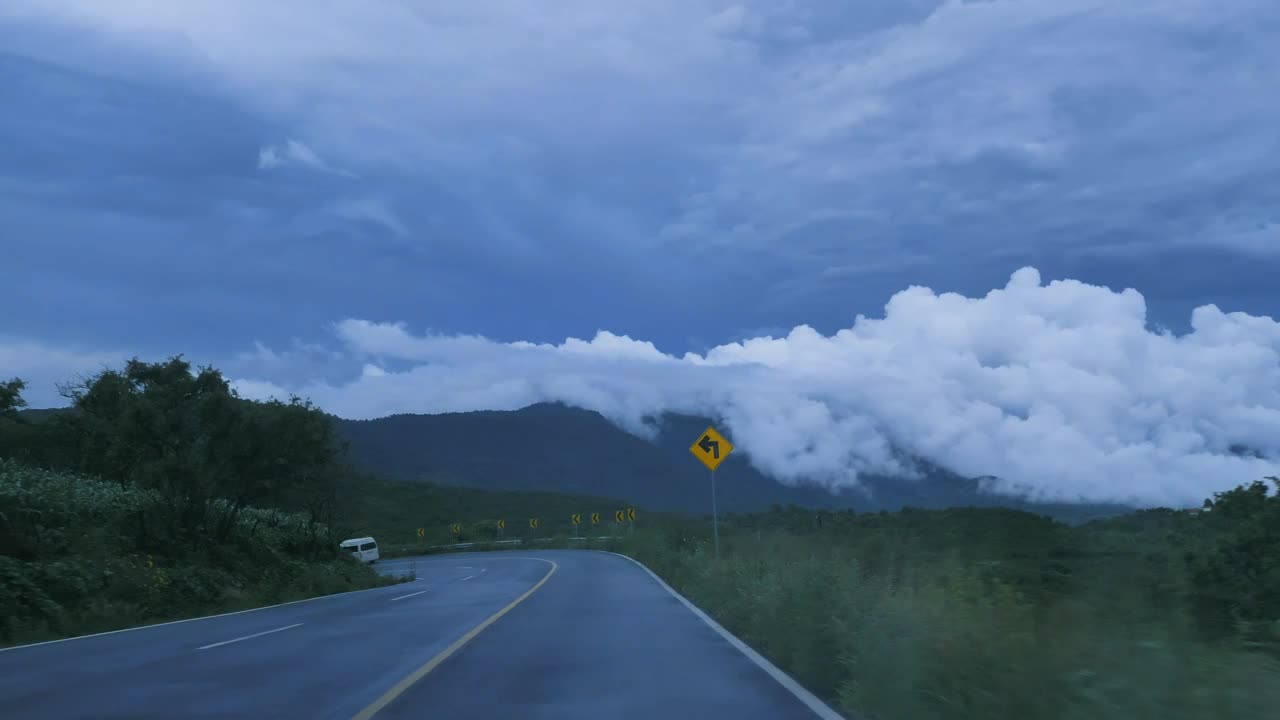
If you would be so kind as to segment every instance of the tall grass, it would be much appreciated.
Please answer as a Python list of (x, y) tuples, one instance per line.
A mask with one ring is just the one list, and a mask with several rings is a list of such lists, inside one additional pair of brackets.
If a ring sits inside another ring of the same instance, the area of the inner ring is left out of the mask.
[(809, 535), (767, 530), (728, 534), (718, 561), (704, 539), (679, 547), (670, 534), (649, 531), (623, 540), (623, 550), (647, 565), (736, 634), (851, 717), (901, 720), (1004, 718), (1092, 720), (1130, 719), (1275, 718), (1280, 707), (1280, 666), (1272, 656), (1247, 651), (1229, 640), (1211, 642), (1200, 638), (1180, 609), (1147, 603), (1141, 588), (1093, 585), (1075, 569), (1073, 582), (1062, 588), (1051, 579), (1029, 584), (1025, 571), (1006, 560), (980, 560), (945, 551), (931, 552), (910, 542), (877, 542), (874, 530), (853, 542), (834, 533)]

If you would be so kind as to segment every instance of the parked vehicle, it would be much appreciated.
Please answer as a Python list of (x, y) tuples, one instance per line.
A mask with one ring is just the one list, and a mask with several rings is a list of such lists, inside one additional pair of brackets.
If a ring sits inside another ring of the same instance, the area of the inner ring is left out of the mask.
[(346, 551), (350, 552), (353, 558), (372, 564), (380, 558), (377, 542), (371, 537), (363, 537), (344, 540), (339, 546)]

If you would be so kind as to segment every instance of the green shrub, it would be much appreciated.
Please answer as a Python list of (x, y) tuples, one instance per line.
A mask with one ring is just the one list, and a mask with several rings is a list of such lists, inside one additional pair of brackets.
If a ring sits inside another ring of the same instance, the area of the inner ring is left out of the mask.
[(92, 632), (377, 586), (392, 581), (379, 577), (369, 568), (339, 555), (335, 546), (316, 547), (328, 542), (329, 528), (317, 525), (305, 514), (244, 508), (226, 544), (200, 548), (151, 542), (144, 523), (160, 497), (154, 492), (59, 472), (35, 469), (0, 458), (0, 520), (4, 545), (0, 560), (0, 641), (11, 643)]
[[(640, 560), (745, 641), (834, 705), (869, 719), (1000, 718), (1095, 720), (1223, 718), (1271, 718), (1280, 704), (1280, 666), (1252, 636), (1278, 640), (1280, 624), (1260, 622), (1208, 636), (1193, 611), (1195, 588), (1176, 548), (1230, 546), (1239, 536), (1173, 517), (1071, 528), (1004, 510), (962, 510), (861, 516), (827, 524), (822, 531), (756, 523), (724, 533), (719, 560), (704, 536), (686, 544), (658, 527), (624, 539), (623, 551)], [(1248, 585), (1256, 598), (1266, 585)]]

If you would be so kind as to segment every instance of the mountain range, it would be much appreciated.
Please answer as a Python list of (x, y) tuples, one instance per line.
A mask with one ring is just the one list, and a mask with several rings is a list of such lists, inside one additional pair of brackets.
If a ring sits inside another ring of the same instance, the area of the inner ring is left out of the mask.
[[(401, 481), (427, 482), (493, 490), (540, 490), (614, 498), (651, 510), (710, 514), (712, 501), (709, 473), (688, 451), (711, 421), (706, 418), (669, 414), (660, 418), (658, 436), (651, 440), (627, 433), (596, 412), (543, 402), (513, 411), (482, 411), (428, 415), (404, 414), (369, 420), (337, 420), (340, 434), (349, 442), (351, 460), (362, 469)], [(1072, 523), (1127, 512), (1133, 508), (1109, 505), (1037, 504), (982, 492), (982, 478), (968, 478), (925, 462), (923, 477), (912, 479), (866, 475), (861, 490), (832, 491), (811, 485), (787, 486), (757, 471), (740, 451), (726, 459), (716, 472), (718, 512), (760, 512), (776, 505), (793, 505), (820, 510), (893, 511), (907, 506), (924, 509), (964, 506), (1001, 506), (1034, 511)]]

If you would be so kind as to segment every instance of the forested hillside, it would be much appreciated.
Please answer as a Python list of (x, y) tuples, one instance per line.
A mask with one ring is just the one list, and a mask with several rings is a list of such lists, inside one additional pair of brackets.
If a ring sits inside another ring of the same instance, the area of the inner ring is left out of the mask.
[[(688, 448), (712, 421), (678, 414), (663, 416), (655, 442), (625, 432), (595, 412), (554, 404), (538, 404), (515, 411), (488, 411), (426, 415), (399, 415), (367, 421), (339, 420), (339, 432), (350, 444), (351, 459), (360, 467), (393, 478), (501, 490), (541, 490), (624, 498), (648, 508), (701, 514), (710, 512), (709, 472), (689, 454)], [(746, 460), (746, 447), (722, 464), (717, 474), (719, 507), (726, 512), (758, 512), (776, 505), (868, 511), (965, 506), (1000, 506), (1024, 508), (1073, 522), (1122, 513), (1130, 508), (1096, 505), (1037, 505), (980, 491), (978, 478), (966, 478), (922, 462), (924, 477), (915, 479), (867, 476), (863, 488), (836, 493), (811, 485), (790, 487), (760, 473)]]

